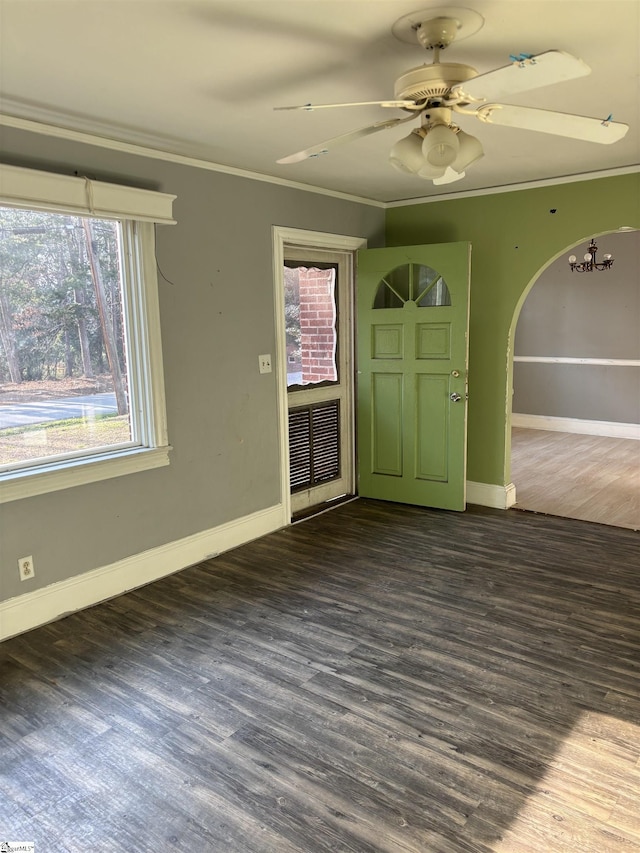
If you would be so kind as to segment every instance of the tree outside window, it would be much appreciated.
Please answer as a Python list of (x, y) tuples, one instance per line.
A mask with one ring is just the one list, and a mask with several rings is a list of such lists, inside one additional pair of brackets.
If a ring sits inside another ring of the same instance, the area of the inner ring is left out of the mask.
[(20, 209), (0, 208), (0, 466), (9, 469), (49, 458), (70, 456), (93, 449), (127, 446), (135, 439), (130, 413), (126, 315), (123, 304), (122, 239), (120, 222)]

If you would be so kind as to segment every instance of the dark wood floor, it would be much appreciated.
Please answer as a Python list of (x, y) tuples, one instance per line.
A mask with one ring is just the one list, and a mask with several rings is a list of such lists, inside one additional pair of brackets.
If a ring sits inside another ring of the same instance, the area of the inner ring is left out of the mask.
[(38, 853), (213, 851), (224, 853), (598, 853), (640, 851), (640, 571), (637, 532), (522, 512), (471, 508), (463, 515), (360, 500), (348, 504), (144, 588), (2, 644), (0, 694), (0, 837), (35, 841)]

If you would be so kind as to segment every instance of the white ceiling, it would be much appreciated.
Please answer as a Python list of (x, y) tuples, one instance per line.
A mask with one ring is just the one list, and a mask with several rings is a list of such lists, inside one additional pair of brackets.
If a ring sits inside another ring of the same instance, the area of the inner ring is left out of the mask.
[[(626, 167), (640, 163), (640, 0), (422, 0), (139, 0), (0, 0), (0, 111), (6, 115), (38, 120), (205, 159), (221, 164), (380, 201), (394, 201)], [(387, 161), (391, 144), (408, 133), (413, 124), (378, 133), (297, 165), (276, 165), (277, 158), (350, 130), (404, 114), (400, 111), (371, 107), (305, 112), (274, 112), (273, 106), (310, 102), (321, 103), (393, 98), (394, 79), (409, 68), (432, 61), (431, 54), (396, 39), (390, 30), (397, 19), (416, 10), (466, 5), (486, 19), (479, 33), (451, 45), (440, 61), (466, 63), (483, 73), (509, 63), (509, 55), (561, 49), (583, 59), (592, 69), (591, 75), (510, 98), (509, 103), (605, 118), (609, 115), (631, 126), (626, 138), (610, 146), (509, 128), (484, 125), (473, 117), (457, 116), (460, 126), (480, 139), (486, 154), (455, 184), (436, 187), (429, 181), (396, 172)]]

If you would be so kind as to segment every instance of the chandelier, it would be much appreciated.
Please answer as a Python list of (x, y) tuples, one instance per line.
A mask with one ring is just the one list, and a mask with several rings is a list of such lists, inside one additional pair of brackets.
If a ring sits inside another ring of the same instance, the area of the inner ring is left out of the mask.
[(575, 255), (569, 256), (568, 260), (571, 271), (584, 272), (590, 272), (595, 269), (600, 270), (610, 269), (614, 260), (610, 253), (604, 253), (602, 262), (597, 262), (597, 246), (593, 237), (586, 253), (585, 253), (583, 262), (578, 263)]

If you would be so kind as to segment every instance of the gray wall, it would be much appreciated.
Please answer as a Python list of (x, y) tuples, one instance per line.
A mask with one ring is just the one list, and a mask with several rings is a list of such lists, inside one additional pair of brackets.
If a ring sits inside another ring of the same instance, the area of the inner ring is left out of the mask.
[[(157, 228), (157, 256), (161, 272), (171, 283), (159, 277), (160, 306), (171, 461), (170, 466), (0, 505), (0, 600), (23, 594), (277, 504), (280, 500), (280, 467), (275, 374), (259, 375), (257, 355), (275, 352), (271, 228), (273, 224), (368, 238), (370, 247), (383, 245), (384, 215), (383, 209), (276, 185), (5, 128), (0, 132), (0, 153), (6, 163), (146, 187), (178, 195), (173, 209), (178, 225)], [(26, 585), (18, 580), (17, 558), (33, 554), (37, 577)]]
[[(588, 241), (567, 252), (548, 267), (533, 286), (524, 303), (516, 329), (514, 355), (610, 359), (640, 360), (640, 231), (595, 236), (600, 260), (605, 251), (611, 253), (615, 260), (610, 270), (587, 273), (570, 272), (566, 257), (573, 253), (581, 260), (588, 247)], [(640, 423), (640, 367), (514, 362), (514, 386), (513, 411), (519, 413), (626, 423)]]

